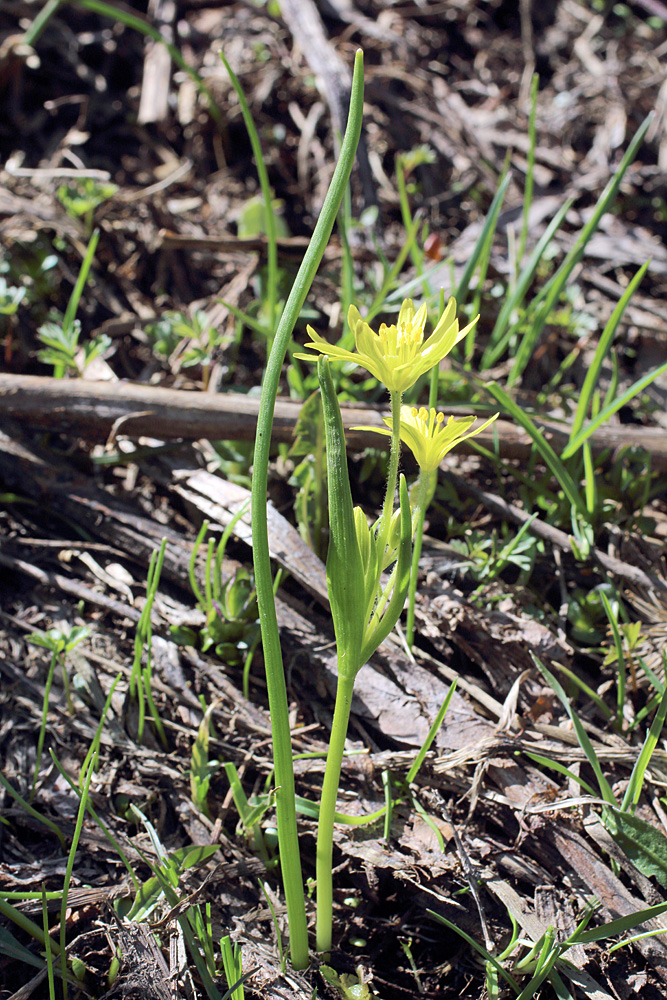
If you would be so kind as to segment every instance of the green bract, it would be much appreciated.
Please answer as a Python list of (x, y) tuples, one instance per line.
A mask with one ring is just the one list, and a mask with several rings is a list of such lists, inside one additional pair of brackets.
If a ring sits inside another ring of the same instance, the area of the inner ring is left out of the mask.
[(386, 587), (382, 586), (381, 572), (394, 559), (388, 559), (386, 537), (368, 524), (362, 509), (353, 507), (348, 474), (343, 424), (327, 357), (318, 360), (318, 374), (321, 388), (327, 448), (330, 536), (327, 564), (327, 582), (338, 652), (338, 674), (343, 677), (354, 676), (393, 628), (403, 608), (410, 574), (412, 522), (406, 483), (402, 476), (400, 490), (401, 502), (398, 541), (393, 531), (393, 555), (398, 549), (398, 563)]

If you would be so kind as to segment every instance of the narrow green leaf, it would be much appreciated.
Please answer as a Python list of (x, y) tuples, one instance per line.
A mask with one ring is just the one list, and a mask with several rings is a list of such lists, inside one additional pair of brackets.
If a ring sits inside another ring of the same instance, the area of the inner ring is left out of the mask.
[(577, 943), (585, 945), (626, 933), (633, 928), (639, 926), (649, 920), (659, 916), (667, 911), (667, 901), (647, 908), (617, 919), (601, 926), (582, 932), (577, 938)]
[(570, 433), (570, 442), (576, 439), (583, 425), (594, 389), (597, 385), (600, 371), (605, 358), (611, 346), (616, 330), (628, 304), (651, 262), (647, 261), (639, 270), (630, 282), (607, 322), (598, 343), (593, 360), (587, 372), (581, 391), (577, 408)]
[(624, 812), (637, 804), (641, 793), (645, 772), (662, 731), (667, 713), (667, 685), (663, 690), (659, 705), (637, 760), (635, 764), (620, 808)]
[(561, 456), (564, 461), (572, 457), (585, 441), (612, 416), (627, 404), (667, 371), (667, 361), (660, 366), (639, 379), (622, 394), (600, 412), (596, 418), (586, 425), (574, 439), (569, 442), (563, 451)]
[(616, 807), (616, 801), (611, 788), (602, 771), (599, 761), (588, 736), (580, 720), (574, 711), (566, 694), (560, 683), (531, 651), (531, 658), (563, 704), (573, 725), (581, 748), (584, 752), (597, 778), (602, 798), (612, 806)]
[(543, 459), (563, 490), (567, 498), (584, 520), (588, 519), (585, 503), (577, 486), (562, 462), (544, 436), (542, 432), (528, 415), (513, 399), (508, 393), (495, 383), (491, 382), (483, 385), (496, 400), (530, 436)]
[(535, 346), (549, 315), (572, 271), (582, 256), (588, 242), (596, 230), (603, 215), (611, 209), (622, 180), (628, 168), (634, 159), (653, 117), (649, 115), (642, 123), (629, 144), (616, 172), (606, 186), (597, 201), (592, 214), (573, 246), (549, 284), (549, 290), (539, 311), (527, 333), (524, 337), (517, 353), (508, 383), (511, 387), (518, 381), (531, 357)]
[(616, 808), (604, 811), (602, 820), (614, 839), (634, 865), (647, 877), (656, 877), (663, 887), (667, 889), (667, 838), (661, 830), (634, 814)]

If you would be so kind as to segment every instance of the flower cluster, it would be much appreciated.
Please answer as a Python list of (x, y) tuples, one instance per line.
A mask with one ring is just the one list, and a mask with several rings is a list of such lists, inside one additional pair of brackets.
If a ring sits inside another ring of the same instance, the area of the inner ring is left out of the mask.
[[(421, 470), (428, 473), (436, 470), (447, 453), (464, 440), (477, 435), (487, 428), (497, 418), (496, 414), (473, 430), (469, 430), (476, 420), (475, 416), (455, 417), (451, 416), (445, 421), (445, 415), (441, 412), (431, 409), (402, 406), (400, 418), (400, 438), (411, 450)], [(368, 427), (364, 429), (391, 436), (392, 422), (391, 416), (383, 419), (390, 430)]]
[[(311, 326), (306, 327), (312, 340), (304, 346), (336, 360), (350, 362), (362, 367), (384, 384), (390, 392), (403, 392), (412, 386), (421, 376), (435, 367), (472, 328), (478, 316), (461, 331), (456, 316), (456, 300), (451, 298), (433, 332), (424, 343), (424, 331), (427, 315), (425, 303), (416, 312), (412, 300), (406, 299), (403, 303), (396, 323), (389, 326), (383, 323), (376, 334), (354, 306), (349, 306), (348, 321), (355, 339), (356, 353), (326, 342)], [(297, 354), (296, 358), (313, 361), (313, 355)]]

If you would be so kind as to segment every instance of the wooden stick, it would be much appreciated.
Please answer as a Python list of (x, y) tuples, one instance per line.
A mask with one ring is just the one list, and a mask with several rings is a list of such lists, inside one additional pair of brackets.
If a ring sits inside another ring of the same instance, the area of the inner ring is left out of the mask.
[[(11, 419), (32, 427), (70, 434), (89, 440), (106, 440), (113, 431), (133, 438), (148, 436), (166, 440), (177, 439), (250, 440), (254, 438), (259, 397), (234, 393), (215, 394), (162, 388), (127, 382), (98, 382), (0, 374), (0, 420)], [(593, 453), (629, 446), (640, 446), (650, 453), (653, 468), (667, 472), (667, 432), (660, 428), (647, 428), (628, 425), (605, 425), (592, 436)], [(389, 438), (365, 430), (353, 430), (357, 426), (384, 427), (381, 414), (388, 409), (345, 404), (342, 409), (347, 441), (351, 450), (368, 447), (387, 448)], [(525, 432), (507, 420), (499, 420), (488, 430), (474, 439), (490, 451), (495, 449), (495, 433), (501, 458), (526, 460), (531, 452), (531, 440)], [(274, 428), (274, 440), (292, 442), (301, 405), (299, 401), (278, 398)], [(538, 421), (556, 451), (568, 441), (568, 424), (557, 425)], [(470, 412), (470, 408), (444, 405), (446, 412), (460, 415)], [(475, 448), (465, 441), (457, 451), (472, 454)]]

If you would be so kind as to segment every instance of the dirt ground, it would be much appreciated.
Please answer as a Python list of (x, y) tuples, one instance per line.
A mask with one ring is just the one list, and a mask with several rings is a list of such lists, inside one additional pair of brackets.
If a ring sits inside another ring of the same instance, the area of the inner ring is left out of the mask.
[[(571, 368), (574, 399), (590, 362), (590, 347), (639, 265), (652, 262), (621, 331), (619, 387), (665, 361), (667, 338), (667, 7), (659, 0), (612, 4), (567, 0), (270, 1), (162, 0), (126, 5), (168, 37), (206, 85), (209, 99), (160, 46), (91, 4), (57, 3), (35, 38), (26, 38), (46, 4), (4, 0), (0, 10), (0, 284), (27, 288), (16, 314), (0, 315), (4, 351), (0, 365), (0, 772), (19, 796), (30, 798), (50, 655), (26, 636), (53, 628), (90, 630), (67, 657), (72, 707), (58, 665), (49, 702), (44, 751), (31, 816), (4, 785), (0, 793), (0, 893), (62, 888), (80, 800), (47, 754), (76, 782), (115, 679), (90, 798), (101, 823), (86, 814), (70, 883), (65, 936), (83, 977), (71, 997), (204, 997), (173, 906), (162, 903), (143, 925), (122, 919), (136, 890), (111, 837), (144, 881), (156, 852), (148, 825), (167, 852), (214, 843), (219, 850), (179, 876), (177, 899), (209, 907), (215, 943), (226, 933), (241, 945), (247, 997), (338, 996), (316, 971), (282, 971), (273, 911), (284, 938), (288, 932), (277, 872), (267, 870), (241, 828), (224, 769), (212, 767), (206, 808), (192, 805), (192, 756), (206, 707), (211, 706), (208, 760), (235, 764), (247, 795), (262, 795), (272, 782), (270, 723), (260, 651), (252, 662), (249, 699), (242, 694), (243, 657), (175, 645), (173, 628), (202, 628), (187, 573), (193, 544), (204, 517), (224, 528), (244, 497), (266, 341), (239, 327), (234, 310), (255, 310), (264, 278), (266, 238), (244, 234), (259, 188), (251, 147), (220, 50), (238, 76), (253, 115), (284, 225), (278, 245), (284, 284), (294, 275), (333, 173), (337, 131), (344, 129), (354, 52), (363, 47), (366, 85), (362, 144), (351, 182), (351, 248), (357, 288), (377, 284), (379, 252), (392, 263), (406, 241), (395, 175), (396, 156), (424, 145), (433, 154), (411, 174), (410, 199), (429, 227), (431, 260), (454, 258), (429, 280), (449, 292), (464, 269), (508, 159), (512, 176), (490, 256), (479, 343), (492, 329), (509, 275), (510, 246), (525, 195), (532, 74), (538, 74), (533, 208), (527, 237), (530, 250), (566, 197), (573, 200), (553, 253), (567, 253), (645, 116), (654, 115), (635, 161), (575, 272), (570, 305), (591, 324)], [(608, 690), (611, 673), (579, 649), (558, 614), (559, 589), (616, 580), (644, 615), (647, 657), (659, 662), (667, 611), (664, 492), (650, 499), (652, 537), (605, 535), (603, 548), (583, 567), (552, 529), (527, 588), (506, 575), (482, 604), (472, 599), (477, 586), (447, 546), (447, 498), (429, 518), (419, 594), (414, 662), (397, 637), (359, 675), (339, 801), (342, 812), (368, 814), (384, 805), (383, 775), (405, 776), (455, 676), (459, 687), (410, 797), (395, 807), (388, 839), (381, 825), (336, 828), (334, 969), (355, 974), (382, 1000), (486, 996), (484, 963), (466, 943), (427, 912), (437, 911), (496, 954), (508, 943), (514, 920), (526, 936), (573, 930), (585, 900), (595, 895), (604, 921), (665, 900), (664, 890), (612, 850), (578, 786), (530, 761), (531, 748), (577, 772), (588, 767), (560, 704), (535, 669), (530, 652)], [(296, 754), (321, 754), (326, 748), (335, 688), (335, 664), (323, 569), (294, 528), (294, 456), (281, 451), (271, 469), (275, 563), (288, 574), (277, 595)], [(572, 995), (659, 998), (667, 993), (667, 946), (657, 937), (612, 954), (599, 944), (572, 951)], [(81, 379), (50, 380), (36, 334), (52, 308), (64, 313), (94, 226), (101, 235), (78, 315), (85, 338), (109, 338)], [(497, 529), (520, 494), (476, 454), (461, 454), (442, 475), (475, 530)], [(131, 674), (150, 561), (164, 537), (168, 542), (153, 617), (153, 693), (165, 736), (147, 724), (141, 741)], [(603, 448), (625, 442), (648, 447), (657, 473), (667, 471), (666, 379), (652, 383), (641, 416), (623, 410)], [(216, 348), (185, 365), (182, 350), (155, 351), (153, 326), (170, 311), (199, 311), (217, 332)], [(333, 339), (340, 326), (341, 239), (335, 233), (308, 300), (309, 320)], [(593, 706), (585, 721), (610, 782), (621, 792), (642, 741), (614, 734)], [(519, 398), (532, 402), (573, 346), (556, 326), (547, 330), (522, 379)], [(45, 973), (0, 948), (0, 987), (7, 996), (49, 996)], [(356, 493), (370, 509), (380, 501), (377, 473), (366, 471), (361, 438), (350, 456)], [(63, 189), (84, 177), (113, 189), (78, 217)], [(297, 794), (318, 801), (323, 757), (305, 756), (297, 761)], [(226, 577), (251, 564), (250, 534), (240, 521), (224, 557)], [(660, 819), (667, 759), (658, 750), (644, 812)], [(526, 463), (527, 441), (505, 420), (498, 447), (505, 462)], [(286, 379), (276, 438), (291, 441), (299, 409)], [(305, 877), (314, 875), (315, 823), (300, 818)], [(445, 407), (467, 402), (454, 368)], [(6, 922), (13, 935), (37, 956), (39, 948), (25, 930)], [(115, 985), (106, 978), (119, 946), (125, 959)], [(21, 907), (41, 927), (41, 903)], [(57, 929), (61, 903), (52, 901), (48, 923)], [(502, 360), (491, 373), (502, 380), (509, 366)], [(55, 821), (64, 844), (39, 817)]]

